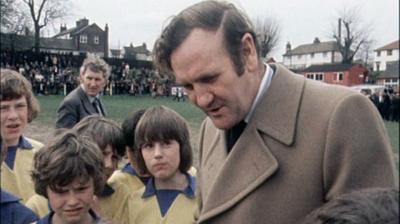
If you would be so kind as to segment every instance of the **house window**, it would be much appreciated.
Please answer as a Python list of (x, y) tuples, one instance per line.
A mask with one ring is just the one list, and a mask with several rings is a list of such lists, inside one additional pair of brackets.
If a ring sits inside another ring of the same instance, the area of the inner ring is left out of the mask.
[(323, 73), (319, 73), (315, 75), (315, 80), (323, 81)]
[(302, 57), (302, 55), (299, 55), (297, 57), (299, 61)]
[(392, 54), (392, 49), (388, 49), (390, 50), (387, 50), (387, 56), (391, 56)]
[(327, 56), (327, 52), (323, 52), (323, 58), (326, 58)]
[(312, 53), (310, 54), (311, 58), (314, 58), (314, 53)]
[(377, 55), (378, 57), (382, 54), (381, 53), (380, 51), (377, 51)]
[(376, 62), (376, 71), (378, 71), (379, 73), (380, 69), (380, 62)]
[(99, 36), (95, 35), (97, 36), (94, 36), (94, 44), (99, 44)]
[(344, 73), (340, 72), (338, 73), (337, 74), (337, 79), (335, 80), (339, 81), (342, 81), (343, 79), (343, 74)]
[(80, 35), (80, 43), (87, 43), (87, 35)]

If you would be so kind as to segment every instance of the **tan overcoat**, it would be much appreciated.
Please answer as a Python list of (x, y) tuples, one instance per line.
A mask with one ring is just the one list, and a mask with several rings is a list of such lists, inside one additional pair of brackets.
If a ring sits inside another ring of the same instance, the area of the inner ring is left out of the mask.
[(240, 224), (262, 223), (273, 224), (288, 224), (299, 223), (313, 209), (320, 206), (337, 195), (357, 189), (371, 187), (393, 187), (397, 176), (387, 132), (378, 112), (368, 98), (345, 87), (334, 86), (306, 79), (289, 71), (276, 63), (276, 71), (271, 84), (256, 109), (246, 128), (228, 155), (226, 147), (225, 131), (217, 129), (208, 117), (203, 123), (200, 134), (199, 154), (198, 187), (200, 212), (197, 223)]

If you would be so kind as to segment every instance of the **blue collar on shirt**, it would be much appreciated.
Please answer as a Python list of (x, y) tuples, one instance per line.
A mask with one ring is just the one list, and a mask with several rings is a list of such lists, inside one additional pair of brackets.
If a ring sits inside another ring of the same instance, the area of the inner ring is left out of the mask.
[(122, 172), (128, 173), (134, 176), (139, 176), (138, 174), (135, 170), (130, 164), (131, 163), (128, 163), (122, 168)]
[[(180, 192), (182, 193), (186, 196), (190, 198), (193, 198), (195, 195), (195, 191), (196, 181), (195, 177), (188, 175), (190, 174), (185, 174), (187, 178), (188, 182), (188, 186), (182, 191)], [(155, 188), (154, 179), (155, 178), (150, 178), (145, 187), (145, 190), (142, 196), (142, 198), (150, 197), (151, 196), (156, 195), (156, 193), (157, 189)]]
[[(23, 136), (22, 135), (19, 139), (18, 144), (15, 146), (7, 146), (10, 148), (20, 148), (25, 150), (29, 150), (34, 148), (33, 147), (31, 143)], [(0, 145), (1, 147), (1, 143)]]
[(7, 192), (2, 189), (0, 189), (1, 190), (0, 203), (3, 204), (16, 202), (20, 201), (20, 198), (17, 197)]
[(128, 163), (122, 168), (122, 172), (127, 173), (131, 175), (139, 178), (144, 185), (147, 183), (150, 178), (149, 176), (140, 176), (137, 172), (131, 165), (132, 164)]
[(101, 194), (101, 197), (106, 197), (112, 195), (115, 191), (110, 185), (106, 183), (103, 190)]

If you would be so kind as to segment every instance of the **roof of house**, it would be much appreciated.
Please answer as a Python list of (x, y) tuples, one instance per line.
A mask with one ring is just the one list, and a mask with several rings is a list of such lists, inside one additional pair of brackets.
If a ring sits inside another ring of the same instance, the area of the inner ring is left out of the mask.
[(399, 78), (399, 73), (400, 65), (399, 67), (400, 62), (399, 60), (397, 61), (387, 62), (386, 66), (386, 70), (381, 73), (378, 78)]
[(377, 48), (375, 51), (383, 50), (398, 49), (399, 49), (400, 41), (400, 40), (397, 40), (393, 42), (381, 47)]
[(53, 36), (53, 38), (55, 38), (69, 34), (71, 36), (77, 35), (81, 33), (90, 27), (94, 26), (98, 29), (103, 30), (95, 23), (91, 24), (90, 24), (82, 26), (74, 27), (63, 31)]
[(41, 38), (40, 41), (40, 47), (46, 49), (68, 50), (76, 50), (76, 47), (74, 43), (74, 40), (70, 39), (66, 39), (48, 38)]
[(333, 64), (328, 64), (312, 65), (304, 69), (296, 71), (301, 73), (308, 72), (331, 72), (346, 71), (353, 67), (354, 66), (363, 66), (359, 64), (347, 64), (335, 63), (331, 63)]
[[(33, 48), (34, 44), (34, 37), (32, 36), (17, 35), (5, 34), (1, 33), (1, 47), (2, 49), (7, 48), (11, 48), (12, 43), (14, 45), (14, 49), (17, 51), (31, 50)], [(40, 38), (40, 48), (43, 49), (47, 49), (68, 50), (76, 50), (73, 40), (67, 39), (45, 38)]]
[(318, 42), (316, 43), (299, 45), (299, 46), (293, 49), (288, 52), (286, 52), (283, 56), (295, 55), (306, 54), (322, 52), (339, 51), (336, 41), (329, 41), (325, 42)]
[(130, 46), (126, 47), (124, 47), (125, 54), (133, 53), (134, 54), (146, 54), (146, 55), (150, 54), (150, 52), (147, 48), (146, 44), (144, 43), (140, 46), (135, 47), (131, 44)]

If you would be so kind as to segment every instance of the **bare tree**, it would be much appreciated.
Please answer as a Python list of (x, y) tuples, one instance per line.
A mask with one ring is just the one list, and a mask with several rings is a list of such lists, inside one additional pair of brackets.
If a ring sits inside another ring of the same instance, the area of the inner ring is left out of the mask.
[(337, 28), (334, 28), (332, 33), (337, 43), (338, 48), (342, 56), (342, 63), (349, 64), (353, 63), (354, 57), (363, 45), (371, 42), (370, 37), (370, 31), (367, 25), (362, 25), (361, 18), (358, 8), (354, 7), (349, 7), (344, 9), (338, 13), (339, 16)]
[(1, 32), (5, 33), (9, 32), (10, 28), (15, 24), (15, 14), (18, 10), (16, 9), (18, 8), (15, 2), (15, 0), (0, 0), (0, 18), (1, 16), (0, 24), (0, 28)]
[(361, 60), (366, 67), (368, 68), (372, 68), (373, 66), (373, 46), (375, 45), (376, 41), (374, 40), (367, 40), (360, 46), (359, 50), (355, 56), (355, 58)]
[(31, 18), (33, 23), (34, 33), (34, 47), (35, 53), (39, 53), (40, 43), (40, 30), (56, 20), (62, 18), (66, 16), (70, 7), (69, 6), (70, 3), (69, 0), (22, 0), (23, 4), (24, 2), (28, 8), (29, 14)]
[(265, 58), (276, 48), (279, 42), (280, 38), (280, 31), (281, 33), (280, 25), (277, 20), (271, 17), (265, 17), (264, 19), (258, 18), (255, 21), (255, 31), (260, 45), (261, 55), (261, 56)]

